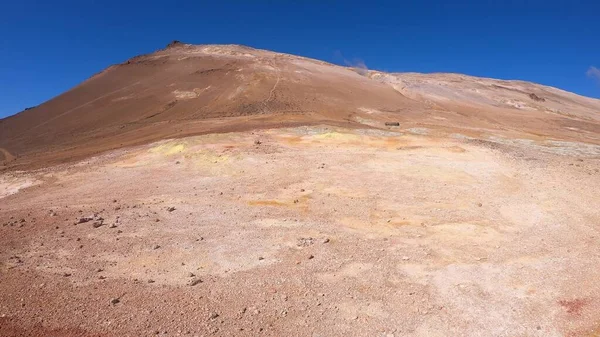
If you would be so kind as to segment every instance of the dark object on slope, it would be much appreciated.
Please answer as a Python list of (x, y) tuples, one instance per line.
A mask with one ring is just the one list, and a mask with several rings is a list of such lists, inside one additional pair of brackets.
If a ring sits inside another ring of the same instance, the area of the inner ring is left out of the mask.
[(533, 93), (531, 93), (530, 92), (529, 97), (532, 99), (536, 101), (541, 102), (545, 101), (545, 99), (540, 97)]
[(399, 122), (385, 122), (385, 126), (398, 126), (400, 125)]

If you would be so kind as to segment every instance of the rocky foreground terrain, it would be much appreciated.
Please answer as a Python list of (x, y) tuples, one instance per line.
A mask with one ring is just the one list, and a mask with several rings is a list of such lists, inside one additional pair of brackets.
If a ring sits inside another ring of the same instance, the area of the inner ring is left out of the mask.
[(304, 58), (237, 46), (197, 46), (175, 43), (165, 49), (115, 65), (49, 102), (0, 121), (0, 157), (4, 161), (0, 175), (0, 336), (590, 336), (600, 336), (600, 129), (600, 101), (528, 82), (485, 79), (455, 74), (394, 74), (358, 71)]

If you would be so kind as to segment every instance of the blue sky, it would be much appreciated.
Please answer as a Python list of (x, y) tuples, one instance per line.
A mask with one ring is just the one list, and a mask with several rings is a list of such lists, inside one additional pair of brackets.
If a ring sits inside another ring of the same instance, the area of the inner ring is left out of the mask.
[(600, 0), (576, 1), (488, 1), (389, 1), (385, 2), (369, 1), (182, 1), (172, 0), (167, 2), (94, 0), (64, 1), (5, 1), (0, 2), (0, 118), (41, 103), (67, 90), (109, 65), (121, 62), (133, 56), (154, 51), (175, 39), (190, 43), (233, 43), (301, 55), (341, 64), (348, 60), (361, 59), (371, 69), (399, 72), (455, 72), (488, 77), (526, 80), (554, 86), (588, 96), (600, 98), (600, 11)]

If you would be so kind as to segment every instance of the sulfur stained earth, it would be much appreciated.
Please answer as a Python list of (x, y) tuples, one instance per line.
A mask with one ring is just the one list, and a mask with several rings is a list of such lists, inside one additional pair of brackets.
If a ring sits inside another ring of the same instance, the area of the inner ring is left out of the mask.
[(600, 195), (600, 146), (574, 142), (492, 136), (480, 137), (425, 128), (355, 129), (319, 125), (196, 136), (169, 140), (113, 151), (78, 162), (30, 171), (6, 171), (0, 177), (0, 336), (573, 336), (600, 336)]

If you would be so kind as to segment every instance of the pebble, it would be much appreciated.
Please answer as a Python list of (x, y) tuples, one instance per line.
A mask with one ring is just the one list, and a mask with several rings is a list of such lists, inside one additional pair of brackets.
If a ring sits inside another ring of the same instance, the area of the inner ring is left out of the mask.
[(299, 238), (297, 242), (297, 246), (302, 247), (306, 247), (311, 245), (314, 243), (314, 239), (310, 237), (306, 238)]
[(195, 278), (191, 279), (188, 283), (189, 286), (195, 286), (203, 282), (202, 279), (198, 278)]
[(93, 216), (86, 216), (88, 217), (83, 217), (79, 218), (77, 223), (79, 224), (88, 222), (93, 220), (94, 219)]

